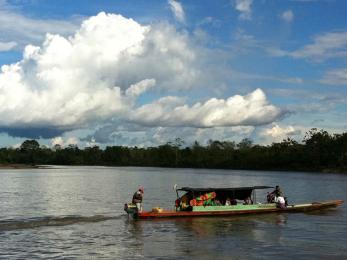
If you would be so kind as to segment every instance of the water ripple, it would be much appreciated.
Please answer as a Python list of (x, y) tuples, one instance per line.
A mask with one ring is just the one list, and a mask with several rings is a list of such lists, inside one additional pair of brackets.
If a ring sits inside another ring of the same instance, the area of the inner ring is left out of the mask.
[(28, 229), (37, 228), (45, 226), (63, 226), (75, 224), (99, 222), (114, 219), (118, 219), (122, 216), (110, 216), (100, 215), (88, 216), (72, 215), (67, 216), (51, 216), (39, 217), (24, 219), (20, 219), (0, 220), (0, 231), (6, 231), (22, 229)]

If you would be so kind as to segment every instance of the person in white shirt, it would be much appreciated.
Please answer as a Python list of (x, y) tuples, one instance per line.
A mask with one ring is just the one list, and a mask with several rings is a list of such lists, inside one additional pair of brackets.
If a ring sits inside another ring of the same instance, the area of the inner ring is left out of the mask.
[(280, 208), (284, 208), (286, 207), (286, 203), (284, 197), (282, 196), (279, 196), (275, 197), (275, 202), (277, 207)]

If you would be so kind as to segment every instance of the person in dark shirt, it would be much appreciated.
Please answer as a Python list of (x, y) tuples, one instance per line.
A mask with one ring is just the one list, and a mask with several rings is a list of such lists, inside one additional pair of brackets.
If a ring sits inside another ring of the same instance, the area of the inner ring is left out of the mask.
[(144, 191), (143, 187), (141, 187), (134, 193), (132, 201), (133, 204), (136, 204), (137, 208), (139, 212), (142, 212), (142, 203)]
[(276, 189), (272, 192), (276, 197), (283, 196), (283, 193), (279, 186), (278, 185), (274, 188)]

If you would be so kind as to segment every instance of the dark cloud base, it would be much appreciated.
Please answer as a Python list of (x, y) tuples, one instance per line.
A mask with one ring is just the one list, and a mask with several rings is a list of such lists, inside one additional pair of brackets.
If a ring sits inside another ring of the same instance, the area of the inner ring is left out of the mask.
[(0, 132), (2, 133), (6, 133), (10, 136), (12, 137), (29, 138), (33, 139), (46, 138), (52, 138), (58, 136), (59, 136), (67, 130), (58, 129), (54, 128), (44, 128), (46, 127), (38, 128), (16, 128), (0, 127)]

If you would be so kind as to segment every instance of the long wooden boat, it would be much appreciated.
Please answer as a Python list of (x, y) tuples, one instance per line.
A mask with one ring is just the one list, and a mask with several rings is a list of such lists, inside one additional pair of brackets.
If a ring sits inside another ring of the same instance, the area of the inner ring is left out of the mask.
[[(137, 210), (136, 205), (130, 204), (125, 204), (125, 211), (135, 219), (167, 218), (190, 217), (224, 216), (259, 214), (279, 212), (302, 212), (318, 210), (332, 207), (336, 207), (342, 204), (343, 200), (334, 200), (301, 204), (286, 205), (283, 207), (279, 207), (278, 203), (256, 203), (255, 189), (260, 189), (273, 188), (266, 186), (256, 186), (252, 187), (226, 188), (187, 188), (187, 187), (176, 190), (179, 191), (186, 191), (187, 193), (176, 200), (176, 210), (166, 210), (159, 208), (153, 208), (152, 211), (146, 211), (140, 212)], [(252, 195), (251, 203), (247, 204), (225, 205), (221, 204), (217, 205), (202, 205), (201, 200), (210, 201), (216, 199), (222, 200), (227, 198), (231, 198), (234, 200), (244, 200)], [(187, 197), (191, 205), (182, 205), (182, 201)], [(214, 194), (210, 195), (212, 191)]]

